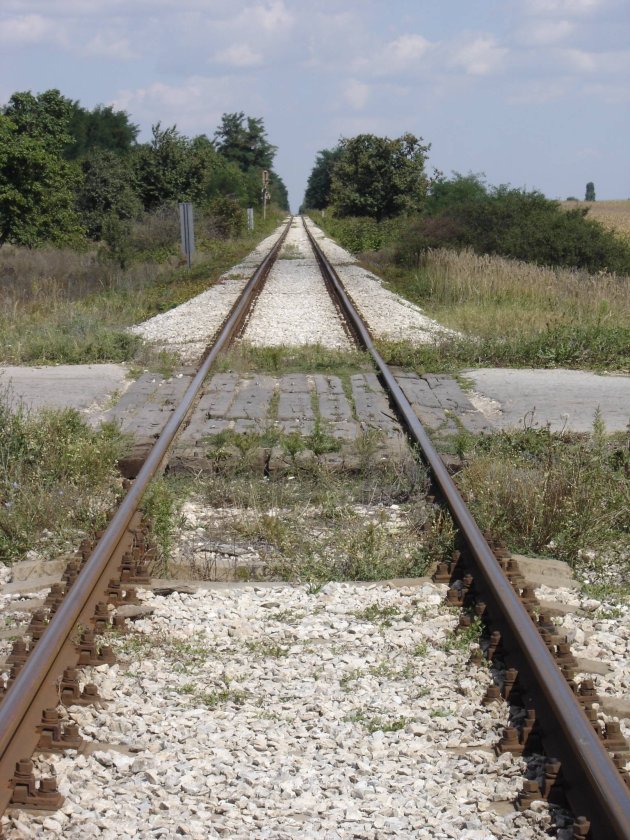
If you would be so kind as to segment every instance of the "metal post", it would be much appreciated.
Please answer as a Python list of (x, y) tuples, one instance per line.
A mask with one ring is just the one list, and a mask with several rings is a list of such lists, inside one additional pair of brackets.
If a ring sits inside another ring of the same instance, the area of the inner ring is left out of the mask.
[(188, 268), (190, 269), (192, 264), (192, 255), (195, 250), (194, 223), (193, 218), (193, 205), (189, 202), (179, 203), (181, 238), (181, 248), (184, 255), (187, 259)]
[(247, 224), (248, 230), (253, 231), (254, 229), (254, 212), (253, 208), (247, 208)]
[(270, 196), (268, 186), (269, 188), (269, 173), (267, 170), (263, 170), (262, 175), (262, 193), (263, 215), (263, 220), (267, 219), (266, 218), (266, 206)]

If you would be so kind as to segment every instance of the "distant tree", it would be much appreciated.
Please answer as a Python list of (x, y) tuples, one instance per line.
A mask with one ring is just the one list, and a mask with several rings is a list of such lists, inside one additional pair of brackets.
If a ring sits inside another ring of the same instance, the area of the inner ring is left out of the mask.
[(277, 147), (272, 145), (267, 139), (263, 121), (261, 118), (246, 117), (243, 112), (223, 114), (221, 124), (215, 132), (215, 139), (219, 153), (229, 160), (234, 162), (244, 171), (254, 168), (271, 170)]
[(158, 123), (152, 127), (152, 140), (148, 143), (140, 145), (135, 149), (132, 162), (134, 171), (137, 191), (145, 210), (151, 211), (168, 202), (187, 200), (189, 196), (191, 162), (190, 151), (190, 141), (179, 133), (176, 126), (163, 129)]
[(289, 205), (288, 192), (285, 183), (279, 175), (273, 171), (271, 171), (269, 184), (270, 198), (271, 203), (283, 210), (289, 212)]
[(428, 213), (433, 214), (468, 203), (485, 199), (488, 193), (483, 174), (475, 174), (471, 173), (464, 175), (454, 171), (452, 179), (439, 178), (431, 183), (425, 207)]
[(593, 182), (589, 182), (586, 184), (585, 201), (595, 201), (596, 199), (595, 191), (595, 187)]
[(122, 222), (129, 221), (138, 215), (142, 205), (133, 187), (130, 164), (126, 160), (110, 150), (95, 148), (79, 164), (84, 177), (77, 189), (76, 205), (86, 228), (87, 235), (93, 239), (100, 239), (103, 234), (103, 228), (107, 223), (112, 224), (112, 216)]
[(123, 111), (114, 111), (111, 106), (98, 105), (91, 111), (84, 108), (77, 102), (73, 102), (69, 125), (69, 132), (71, 140), (64, 151), (65, 158), (72, 160), (83, 157), (94, 149), (106, 149), (119, 154), (126, 154), (136, 142), (139, 128), (131, 122), (127, 113)]
[(428, 182), (424, 168), (429, 145), (422, 145), (422, 140), (409, 133), (395, 139), (366, 134), (347, 139), (342, 139), (339, 144), (340, 154), (332, 172), (331, 199), (339, 216), (370, 216), (378, 221), (405, 212), (418, 210), (422, 207), (427, 191)]
[(303, 202), (304, 207), (310, 209), (324, 209), (330, 204), (331, 198), (332, 175), (334, 167), (340, 156), (341, 150), (338, 146), (332, 149), (321, 150), (317, 155), (313, 168), (309, 176)]

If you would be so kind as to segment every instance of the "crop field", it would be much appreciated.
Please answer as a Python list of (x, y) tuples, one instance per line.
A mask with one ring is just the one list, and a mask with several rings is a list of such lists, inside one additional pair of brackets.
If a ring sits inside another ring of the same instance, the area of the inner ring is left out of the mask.
[(585, 208), (589, 210), (588, 217), (599, 222), (623, 236), (626, 240), (630, 240), (630, 199), (618, 200), (588, 202), (582, 201), (565, 201), (561, 204), (568, 209)]

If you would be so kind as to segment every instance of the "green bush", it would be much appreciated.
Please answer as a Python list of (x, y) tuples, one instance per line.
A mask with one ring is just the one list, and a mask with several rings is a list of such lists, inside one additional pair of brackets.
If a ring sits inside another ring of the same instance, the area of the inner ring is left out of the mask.
[(558, 202), (548, 200), (540, 192), (515, 189), (505, 186), (489, 188), (476, 176), (456, 176), (453, 180), (434, 185), (423, 215), (412, 217), (399, 224), (394, 240), (396, 260), (400, 265), (417, 268), (422, 254), (429, 248), (446, 247), (469, 247), (481, 254), (495, 254), (533, 262), (539, 265), (584, 268), (591, 272), (608, 271), (624, 274), (630, 273), (630, 247), (597, 221), (587, 218), (588, 209), (563, 210)]
[(217, 237), (222, 238), (237, 237), (242, 233), (245, 227), (245, 211), (237, 200), (229, 196), (218, 195), (209, 202), (204, 212), (202, 225), (205, 234), (211, 238)]

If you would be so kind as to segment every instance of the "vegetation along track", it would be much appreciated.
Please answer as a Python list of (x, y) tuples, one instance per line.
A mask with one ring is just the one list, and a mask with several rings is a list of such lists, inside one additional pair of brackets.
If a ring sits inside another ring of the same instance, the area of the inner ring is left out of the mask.
[[(388, 367), (376, 351), (369, 332), (345, 292), (335, 272), (307, 228), (326, 284), (359, 344), (370, 352), (386, 389), (408, 431), (432, 471), (437, 496), (448, 507), (459, 529), (460, 550), (449, 567), (441, 565), (436, 572), (437, 580), (453, 582), (448, 594), (449, 603), (463, 607), (462, 627), (475, 615), (483, 619), (489, 641), (484, 650), (491, 661), (500, 649), (512, 666), (502, 685), (502, 697), (531, 710), (520, 732), (509, 727), (499, 748), (519, 752), (528, 746), (527, 739), (540, 739), (549, 758), (543, 790), (534, 783), (525, 786), (522, 801), (553, 797), (560, 772), (564, 792), (576, 816), (574, 837), (630, 838), (630, 798), (624, 781), (586, 714), (594, 695), (574, 691), (571, 669), (561, 665), (568, 658), (565, 646), (544, 627), (537, 628), (531, 595), (503, 552), (494, 551), (473, 520), (441, 460)], [(101, 598), (133, 600), (133, 584), (144, 582), (146, 574), (142, 561), (144, 537), (136, 509), (149, 482), (158, 469), (188, 413), (214, 359), (240, 330), (282, 243), (282, 237), (255, 274), (229, 316), (186, 393), (94, 550), (83, 545), (84, 563), (79, 575), (71, 570), (67, 580), (67, 596), (53, 604), (54, 614), (44, 632), (35, 628), (33, 638), (41, 637), (28, 657), (14, 669), (14, 678), (0, 709), (0, 776), (2, 809), (11, 801), (29, 807), (54, 807), (60, 798), (52, 779), (36, 784), (31, 777), (28, 756), (37, 745), (77, 746), (78, 734), (71, 729), (62, 736), (56, 729), (51, 710), (59, 696), (69, 702), (90, 702), (90, 687), (78, 698), (69, 665), (107, 663), (108, 648), (94, 654), (91, 631), (84, 631), (81, 639), (75, 638), (77, 627), (84, 627), (95, 613), (97, 631), (107, 623)], [(614, 746), (614, 731), (610, 729), (607, 746)], [(118, 568), (119, 582), (108, 583)], [(496, 699), (490, 690), (488, 701)]]

